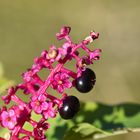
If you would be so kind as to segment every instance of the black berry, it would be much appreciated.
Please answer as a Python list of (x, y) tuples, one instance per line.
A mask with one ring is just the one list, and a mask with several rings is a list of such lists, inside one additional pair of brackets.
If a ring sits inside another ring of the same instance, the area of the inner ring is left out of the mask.
[(89, 79), (90, 77), (90, 81), (91, 79), (93, 86), (95, 84), (96, 80), (96, 76), (94, 71), (88, 68), (87, 67), (85, 71), (83, 71), (82, 75), (86, 75)]
[(80, 107), (80, 103), (77, 97), (73, 96), (67, 96), (65, 99), (64, 97), (63, 104), (59, 109), (59, 112), (60, 116), (64, 119), (69, 119), (73, 118), (78, 111), (79, 111)]
[(93, 87), (96, 81), (96, 75), (95, 74), (91, 69), (87, 68), (86, 69), (86, 70), (82, 72), (82, 75), (75, 80), (75, 86), (78, 91), (82, 93), (86, 93), (90, 91)]

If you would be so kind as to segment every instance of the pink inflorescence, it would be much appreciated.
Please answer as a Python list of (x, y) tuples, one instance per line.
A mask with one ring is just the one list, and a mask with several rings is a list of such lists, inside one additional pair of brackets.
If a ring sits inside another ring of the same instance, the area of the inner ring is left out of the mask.
[[(50, 46), (49, 51), (45, 50), (41, 53), (41, 56), (34, 59), (34, 63), (31, 68), (26, 71), (26, 72), (22, 74), (23, 82), (15, 86), (10, 88), (7, 95), (2, 97), (2, 100), (6, 103), (4, 104), (9, 104), (12, 100), (12, 102), (16, 103), (9, 108), (5, 106), (0, 109), (0, 120), (1, 126), (10, 129), (10, 136), (9, 140), (29, 140), (32, 138), (36, 140), (47, 140), (45, 135), (45, 131), (51, 126), (47, 122), (48, 118), (53, 118), (57, 115), (58, 111), (62, 104), (63, 99), (68, 95), (63, 90), (70, 88), (75, 86), (73, 80), (80, 76), (82, 72), (86, 66), (92, 64), (94, 61), (99, 59), (101, 50), (99, 49), (91, 50), (86, 46), (93, 41), (98, 38), (99, 34), (92, 31), (89, 36), (82, 41), (78, 44), (73, 43), (69, 35), (71, 28), (69, 27), (64, 27), (59, 31), (61, 32), (56, 34), (57, 39), (60, 40), (64, 39), (65, 41), (61, 48), (56, 48), (54, 45)], [(75, 72), (64, 67), (64, 65), (67, 61), (71, 61), (72, 59), (76, 59), (75, 69), (76, 67), (76, 72)], [(31, 94), (31, 98), (28, 102), (24, 102), (21, 98), (16, 95), (16, 92), (20, 90), (26, 95)], [(38, 74), (42, 69), (47, 69), (51, 72), (45, 81), (41, 79)], [(46, 91), (50, 87), (57, 91), (62, 95), (61, 99), (57, 98)], [(37, 114), (41, 114), (42, 118), (38, 122), (32, 119), (32, 112), (35, 112)], [(23, 127), (26, 122), (30, 123), (33, 128), (32, 132), (24, 129)], [(84, 56), (80, 57), (77, 49), (81, 48), (87, 53)], [(59, 63), (54, 67), (52, 64), (57, 61)], [(0, 138), (1, 140), (5, 138)], [(21, 136), (22, 133), (22, 138)]]

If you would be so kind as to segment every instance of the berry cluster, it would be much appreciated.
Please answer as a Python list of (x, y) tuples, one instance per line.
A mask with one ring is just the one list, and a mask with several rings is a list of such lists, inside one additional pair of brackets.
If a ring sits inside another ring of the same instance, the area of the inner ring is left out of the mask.
[[(8, 138), (0, 138), (1, 140), (5, 139), (12, 140), (30, 140), (30, 138), (34, 138), (34, 140), (47, 140), (45, 135), (45, 131), (50, 127), (50, 124), (46, 122), (49, 118), (53, 118), (57, 115), (58, 111), (60, 115), (63, 119), (69, 119), (73, 118), (80, 108), (80, 103), (77, 97), (73, 96), (69, 96), (63, 91), (67, 88), (75, 87), (78, 91), (82, 93), (86, 93), (90, 91), (93, 87), (95, 83), (96, 79), (95, 73), (90, 69), (85, 66), (93, 64), (94, 60), (98, 60), (100, 58), (100, 54), (101, 50), (99, 49), (91, 50), (86, 46), (94, 40), (98, 38), (99, 34), (92, 31), (89, 36), (78, 44), (73, 43), (69, 35), (71, 28), (69, 27), (64, 27), (59, 31), (61, 32), (56, 34), (58, 40), (65, 40), (64, 44), (60, 48), (56, 48), (54, 45), (50, 46), (49, 51), (45, 50), (41, 53), (41, 56), (34, 59), (34, 63), (31, 68), (26, 71), (26, 72), (22, 74), (23, 82), (15, 86), (10, 88), (7, 95), (2, 97), (2, 100), (6, 103), (4, 104), (9, 104), (11, 101), (16, 103), (9, 108), (4, 105), (0, 110), (0, 122), (1, 126), (9, 129), (10, 131)], [(75, 72), (64, 67), (64, 65), (67, 61), (71, 61), (72, 59), (76, 59), (76, 72)], [(28, 102), (24, 102), (16, 93), (20, 90), (26, 95), (31, 94), (30, 100)], [(50, 73), (46, 80), (41, 79), (38, 74), (42, 69), (46, 69), (50, 71)], [(47, 89), (50, 87), (57, 91), (62, 95), (61, 99), (57, 98), (48, 92)], [(42, 118), (38, 121), (32, 119), (32, 112), (35, 112), (37, 114), (41, 114)], [(26, 122), (30, 123), (34, 129), (31, 131), (25, 130), (23, 127)], [(86, 53), (86, 55), (82, 57), (79, 56), (78, 48), (82, 48)], [(58, 63), (54, 68), (53, 64), (56, 60)], [(73, 80), (69, 79), (72, 78)]]

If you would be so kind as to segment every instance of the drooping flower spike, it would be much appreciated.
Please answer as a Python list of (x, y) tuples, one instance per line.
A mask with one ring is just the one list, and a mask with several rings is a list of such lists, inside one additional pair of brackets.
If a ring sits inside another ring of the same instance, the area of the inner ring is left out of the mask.
[[(7, 95), (2, 97), (2, 100), (8, 105), (11, 101), (16, 103), (9, 108), (4, 106), (5, 107), (0, 108), (0, 123), (2, 127), (8, 128), (10, 132), (9, 135), (9, 140), (29, 140), (32, 138), (36, 140), (47, 140), (45, 133), (49, 128), (51, 124), (47, 123), (48, 118), (53, 118), (59, 113), (63, 119), (69, 119), (75, 116), (75, 114), (79, 111), (80, 105), (78, 98), (74, 96), (69, 96), (65, 93), (65, 89), (68, 89), (74, 87), (80, 92), (85, 93), (90, 91), (93, 87), (95, 83), (96, 79), (95, 73), (86, 66), (93, 64), (94, 60), (99, 60), (101, 49), (90, 50), (87, 45), (92, 42), (99, 37), (99, 34), (92, 31), (88, 37), (87, 37), (78, 44), (74, 43), (71, 39), (69, 35), (71, 28), (65, 26), (61, 28), (60, 33), (57, 33), (56, 36), (58, 40), (65, 40), (63, 44), (60, 48), (57, 48), (53, 45), (51, 45), (49, 50), (44, 50), (41, 54), (41, 56), (34, 59), (34, 64), (27, 71), (22, 74), (23, 82), (19, 84), (14, 87), (9, 88)], [(20, 90), (26, 95), (31, 94), (30, 100), (26, 101), (26, 102), (16, 95), (16, 92)], [(49, 76), (44, 80), (41, 79), (38, 74), (42, 69), (48, 69), (50, 72)], [(71, 60), (76, 59), (76, 63), (73, 69), (75, 69), (74, 71), (70, 70), (64, 66), (66, 62)], [(61, 98), (56, 97), (46, 90), (50, 87), (55, 90), (59, 93), (61, 93)], [(32, 112), (42, 115), (42, 117), (38, 122), (32, 119)], [(30, 123), (33, 127), (33, 131), (25, 130), (23, 127), (26, 122)], [(81, 48), (86, 52), (86, 55), (80, 57), (78, 49)], [(58, 62), (56, 66), (53, 65), (54, 62)], [(24, 134), (23, 138), (20, 134)], [(3, 138), (0, 138), (2, 140), (7, 139)], [(87, 80), (89, 82), (83, 82)]]

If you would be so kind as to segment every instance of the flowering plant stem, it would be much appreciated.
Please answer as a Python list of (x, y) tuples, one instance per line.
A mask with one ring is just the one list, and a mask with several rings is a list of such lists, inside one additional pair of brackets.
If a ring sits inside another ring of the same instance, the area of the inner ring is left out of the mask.
[[(60, 48), (56, 48), (54, 45), (50, 46), (50, 50), (46, 52), (46, 50), (41, 53), (41, 56), (34, 59), (34, 63), (30, 69), (26, 72), (22, 74), (23, 82), (14, 87), (11, 87), (8, 91), (8, 95), (2, 97), (6, 105), (12, 101), (16, 103), (8, 109), (7, 107), (2, 107), (0, 110), (0, 118), (1, 126), (9, 129), (10, 131), (9, 136), (9, 140), (28, 140), (32, 137), (36, 140), (46, 140), (45, 131), (51, 126), (47, 122), (48, 118), (54, 118), (57, 114), (59, 110), (63, 103), (63, 101), (67, 95), (64, 91), (66, 88), (70, 88), (75, 86), (74, 84), (74, 80), (80, 76), (85, 69), (86, 65), (92, 64), (94, 60), (98, 60), (100, 58), (100, 54), (101, 50), (99, 49), (92, 51), (86, 46), (94, 40), (98, 38), (99, 34), (92, 31), (89, 36), (78, 44), (73, 43), (69, 35), (71, 28), (69, 27), (63, 27), (60, 32), (56, 34), (58, 40), (65, 39), (65, 43)], [(50, 73), (47, 79), (44, 81), (38, 76), (38, 72), (45, 68), (50, 69)], [(25, 95), (31, 94), (31, 99), (27, 102), (25, 102), (16, 95), (17, 90), (22, 90)], [(75, 72), (64, 67), (65, 63), (72, 60), (72, 59), (76, 59), (76, 72)], [(52, 95), (47, 92), (47, 89), (50, 87), (62, 94), (62, 98), (59, 99)], [(42, 118), (38, 122), (33, 120), (31, 114), (33, 111), (37, 114), (41, 114)], [(33, 132), (23, 129), (24, 125), (26, 122), (30, 123), (33, 128)], [(81, 58), (78, 51), (79, 48), (82, 48), (87, 54)], [(56, 61), (59, 63), (54, 68), (52, 64)], [(70, 77), (72, 77), (73, 81), (70, 81)], [(21, 138), (20, 134), (25, 134)], [(76, 100), (74, 97), (72, 99)]]

